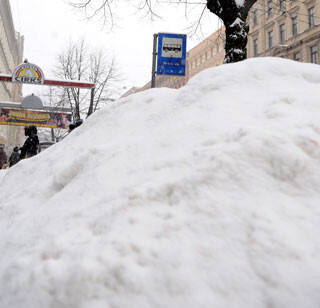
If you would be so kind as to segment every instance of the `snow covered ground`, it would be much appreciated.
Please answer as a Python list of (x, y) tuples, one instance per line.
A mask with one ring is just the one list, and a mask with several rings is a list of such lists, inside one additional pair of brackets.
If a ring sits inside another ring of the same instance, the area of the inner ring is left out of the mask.
[(0, 170), (0, 308), (205, 308), (320, 307), (320, 70), (318, 65), (303, 64), (281, 59), (263, 58), (225, 65), (202, 72), (181, 89), (154, 89), (119, 100), (93, 115), (65, 139), (37, 156), (21, 162), (9, 170)]

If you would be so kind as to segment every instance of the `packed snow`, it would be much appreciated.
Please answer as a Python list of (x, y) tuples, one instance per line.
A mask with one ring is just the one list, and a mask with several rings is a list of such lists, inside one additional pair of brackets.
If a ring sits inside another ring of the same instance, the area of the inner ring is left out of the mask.
[(235, 0), (235, 2), (238, 8), (243, 7), (245, 0)]
[(320, 307), (320, 66), (273, 58), (253, 59), (209, 69), (197, 75), (182, 89), (153, 89), (121, 99), (94, 114), (62, 141), (36, 156), (20, 162), (12, 168), (0, 171), (0, 308), (7, 308), (209, 308), (247, 308)]

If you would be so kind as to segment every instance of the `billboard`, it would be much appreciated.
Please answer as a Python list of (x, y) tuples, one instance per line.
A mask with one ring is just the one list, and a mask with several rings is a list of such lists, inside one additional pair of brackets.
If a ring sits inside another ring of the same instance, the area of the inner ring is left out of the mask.
[(67, 129), (69, 128), (69, 124), (72, 123), (72, 115), (68, 113), (43, 112), (37, 111), (33, 111), (20, 109), (6, 108), (0, 107), (0, 124), (5, 125), (18, 125), (16, 126), (34, 125), (40, 127), (58, 128)]
[(181, 34), (158, 33), (158, 46), (157, 69), (157, 74), (185, 76), (186, 58), (186, 35)]

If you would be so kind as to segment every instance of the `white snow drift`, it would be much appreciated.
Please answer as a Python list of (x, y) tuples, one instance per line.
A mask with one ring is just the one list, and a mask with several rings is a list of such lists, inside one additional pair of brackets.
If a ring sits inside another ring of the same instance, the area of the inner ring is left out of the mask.
[(0, 308), (7, 308), (161, 308), (202, 308), (319, 307), (320, 298), (320, 70), (318, 65), (296, 63), (288, 60), (266, 58), (249, 60), (207, 70), (192, 79), (187, 86), (180, 89), (153, 89), (117, 101), (92, 116), (64, 140), (35, 157), (21, 162), (7, 170), (0, 171)]

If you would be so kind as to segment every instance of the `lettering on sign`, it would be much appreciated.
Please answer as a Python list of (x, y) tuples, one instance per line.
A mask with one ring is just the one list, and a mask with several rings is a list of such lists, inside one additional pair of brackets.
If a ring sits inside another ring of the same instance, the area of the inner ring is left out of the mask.
[(36, 65), (29, 63), (22, 63), (15, 69), (12, 75), (12, 82), (26, 83), (31, 84), (43, 84), (44, 82), (44, 75), (41, 69)]

